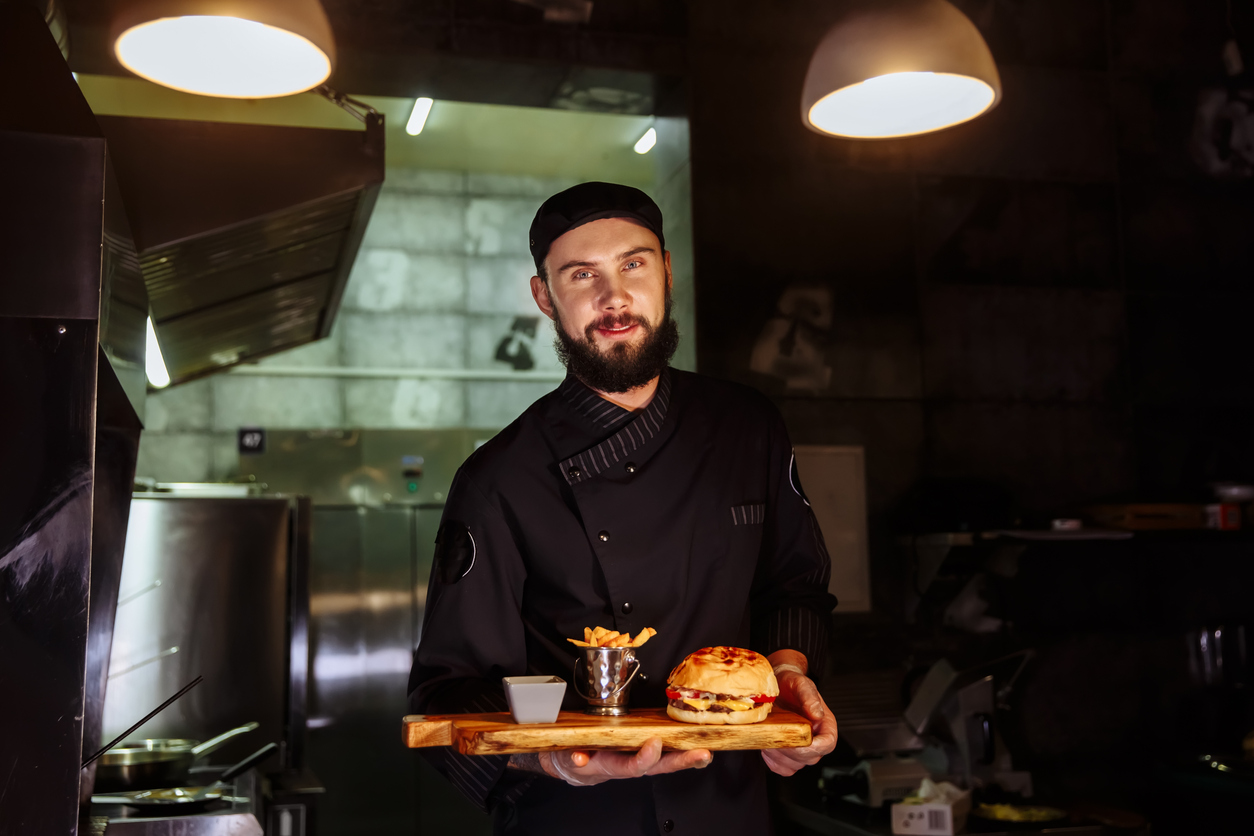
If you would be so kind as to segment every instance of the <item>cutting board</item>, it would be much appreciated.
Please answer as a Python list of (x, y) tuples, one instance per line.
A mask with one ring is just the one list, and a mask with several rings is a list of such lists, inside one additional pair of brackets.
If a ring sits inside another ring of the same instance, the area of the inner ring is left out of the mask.
[(476, 714), (412, 715), (403, 717), (403, 740), (407, 747), (455, 746), (463, 755), (493, 755), (538, 752), (575, 748), (590, 749), (635, 750), (651, 737), (661, 738), (665, 750), (756, 750), (807, 746), (811, 741), (811, 725), (796, 713), (776, 708), (763, 722), (741, 725), (703, 725), (683, 723), (670, 719), (663, 708), (640, 708), (623, 717), (602, 717), (573, 712), (561, 712), (555, 724), (516, 724), (508, 712)]

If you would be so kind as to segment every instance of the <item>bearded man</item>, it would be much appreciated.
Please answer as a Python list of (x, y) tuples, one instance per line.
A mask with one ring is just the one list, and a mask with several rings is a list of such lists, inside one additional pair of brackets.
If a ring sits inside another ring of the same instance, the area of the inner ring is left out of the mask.
[[(780, 685), (779, 704), (810, 719), (814, 736), (809, 747), (758, 752), (663, 751), (656, 738), (634, 753), (573, 750), (534, 755), (464, 756), (451, 749), (422, 750), (445, 776), (482, 809), (494, 811), (497, 834), (764, 834), (770, 832), (765, 771), (789, 775), (835, 748), (837, 726), (814, 683), (825, 657), (834, 598), (827, 593), (830, 563), (816, 520), (801, 489), (788, 436), (776, 407), (752, 389), (668, 368), (680, 336), (671, 314), (672, 275), (659, 208), (641, 190), (619, 185), (587, 182), (551, 197), (541, 206), (531, 227), (530, 247), (537, 269), (530, 286), (537, 305), (554, 323), (557, 349), (569, 372), (564, 382), (468, 458), (453, 481), (438, 535), (423, 630), (410, 679), (410, 711), (432, 714), (507, 710), (500, 679), (516, 675), (570, 675), (578, 648), (565, 641), (593, 625), (633, 634), (648, 626), (658, 635), (637, 653), (642, 665), (630, 698), (634, 706), (664, 706), (667, 672), (696, 648), (721, 645), (751, 648), (769, 657)], [(581, 698), (568, 687), (564, 709), (583, 710)]]

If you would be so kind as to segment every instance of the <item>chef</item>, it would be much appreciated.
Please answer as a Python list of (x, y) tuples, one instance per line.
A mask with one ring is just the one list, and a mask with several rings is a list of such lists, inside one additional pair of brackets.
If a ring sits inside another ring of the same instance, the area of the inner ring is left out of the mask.
[[(708, 645), (749, 647), (769, 656), (780, 685), (779, 705), (807, 716), (815, 734), (810, 747), (756, 752), (662, 751), (656, 738), (634, 753), (565, 751), (540, 755), (464, 756), (451, 749), (423, 750), (445, 776), (483, 810), (494, 810), (498, 834), (768, 834), (765, 769), (787, 776), (834, 749), (837, 725), (814, 684), (826, 655), (829, 615), (836, 601), (827, 591), (831, 562), (803, 490), (783, 421), (769, 400), (748, 387), (668, 368), (680, 336), (672, 314), (672, 277), (660, 210), (644, 192), (618, 184), (584, 183), (552, 196), (539, 208), (530, 230), (530, 247), (537, 270), (530, 287), (537, 305), (554, 323), (557, 350), (568, 371), (566, 380), (468, 458), (453, 481), (437, 537), (424, 624), (410, 679), (410, 708), (415, 714), (505, 711), (502, 676), (555, 674), (569, 681), (577, 649), (565, 640), (597, 625), (632, 634), (653, 626), (658, 634), (637, 653), (642, 667), (630, 694), (632, 706), (664, 706), (666, 675), (686, 654)], [(564, 708), (582, 711), (582, 699), (568, 687)]]

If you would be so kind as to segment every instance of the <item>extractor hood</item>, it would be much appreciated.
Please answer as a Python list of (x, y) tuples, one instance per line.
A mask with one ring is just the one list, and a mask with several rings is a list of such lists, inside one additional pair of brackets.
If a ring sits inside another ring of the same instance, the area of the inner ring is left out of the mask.
[(110, 116), (98, 116), (116, 172), (149, 297), (151, 315), (172, 383), (180, 383), (328, 336), (350, 271), (384, 176), (383, 117), (368, 112), (365, 130), (353, 131)]

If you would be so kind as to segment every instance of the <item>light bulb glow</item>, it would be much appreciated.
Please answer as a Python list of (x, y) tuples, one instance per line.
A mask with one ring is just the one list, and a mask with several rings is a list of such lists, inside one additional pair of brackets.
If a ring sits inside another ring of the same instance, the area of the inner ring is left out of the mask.
[(634, 151), (638, 154), (642, 155), (647, 153), (656, 145), (656, 130), (651, 126), (640, 138), (634, 145)]
[(265, 98), (295, 94), (315, 87), (330, 77), (331, 65), (329, 57), (308, 39), (286, 30), (242, 18), (219, 16), (183, 16), (149, 21), (126, 30), (117, 40), (115, 48), (118, 59), (127, 69), (148, 80), (184, 92), (228, 98)]
[(434, 99), (427, 97), (420, 97), (415, 100), (414, 106), (405, 128), (407, 134), (411, 136), (418, 136), (423, 130), (434, 103)]
[(170, 384), (170, 378), (162, 356), (151, 317), (147, 318), (146, 334), (146, 353), (145, 357), (146, 373), (149, 384), (156, 388), (164, 388)]
[(814, 104), (808, 114), (809, 121), (820, 130), (833, 135), (855, 138), (890, 138), (930, 132), (971, 120), (991, 107), (996, 97), (995, 91), (985, 81), (957, 74), (922, 72), (902, 72), (875, 77), (829, 93)]

